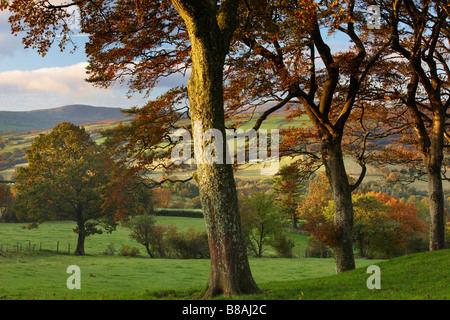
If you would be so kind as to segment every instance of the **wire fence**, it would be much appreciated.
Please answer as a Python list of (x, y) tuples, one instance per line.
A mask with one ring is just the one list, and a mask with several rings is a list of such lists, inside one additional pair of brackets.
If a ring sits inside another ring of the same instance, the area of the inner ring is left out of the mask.
[(60, 252), (65, 253), (71, 253), (71, 244), (69, 243), (64, 244), (58, 241), (52, 245), (47, 243), (44, 248), (42, 242), (37, 243), (33, 243), (29, 240), (24, 242), (22, 241), (16, 241), (16, 243), (11, 245), (11, 244), (6, 245), (0, 244), (0, 252), (10, 252), (33, 251), (41, 251), (43, 250)]

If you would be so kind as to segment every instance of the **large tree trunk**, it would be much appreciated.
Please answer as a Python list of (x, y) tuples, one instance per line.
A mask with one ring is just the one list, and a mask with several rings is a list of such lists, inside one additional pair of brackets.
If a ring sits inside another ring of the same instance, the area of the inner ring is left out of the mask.
[(441, 172), (442, 162), (442, 153), (441, 149), (431, 147), (429, 154), (424, 156), (424, 162), (427, 172), (430, 213), (429, 230), (429, 250), (439, 250), (445, 248), (445, 232), (444, 201), (444, 197)]
[[(232, 166), (225, 161), (221, 163), (197, 163), (197, 174), (201, 200), (208, 234), (211, 263), (210, 274), (204, 299), (219, 295), (229, 296), (256, 293), (260, 292), (252, 277), (248, 260), (246, 246), (238, 209), (237, 193)], [(202, 134), (209, 129), (216, 129), (222, 134), (223, 159), (225, 159), (226, 142), (223, 97), (223, 71), (225, 58), (228, 51), (232, 33), (230, 29), (235, 30), (225, 21), (236, 18), (229, 15), (237, 14), (237, 1), (222, 1), (221, 8), (223, 12), (219, 19), (215, 1), (212, 7), (210, 2), (173, 1), (175, 5), (186, 23), (191, 45), (192, 70), (188, 85), (189, 102), (193, 128), (200, 121)], [(194, 137), (194, 149), (203, 152), (207, 143)], [(230, 10), (234, 3), (235, 9)]]
[[(228, 296), (259, 292), (250, 272), (245, 242), (240, 220), (237, 195), (232, 166), (223, 160), (223, 164), (214, 163), (210, 164), (197, 164), (197, 172), (200, 194), (208, 233), (211, 261), (211, 268), (207, 291), (204, 297), (210, 297), (222, 294)], [(201, 121), (202, 125), (202, 131), (213, 128), (219, 130), (224, 138), (225, 136), (222, 83), (223, 57), (213, 51), (203, 48), (196, 47), (196, 55), (193, 59), (193, 68), (188, 87), (192, 122)], [(199, 143), (203, 144), (201, 150), (205, 150), (206, 145), (197, 139), (195, 147), (199, 151)], [(226, 139), (223, 139), (222, 151), (225, 151)], [(200, 64), (195, 60), (200, 59)]]
[(253, 279), (248, 261), (246, 246), (238, 212), (237, 199), (237, 195), (232, 171), (230, 165), (208, 165), (204, 164), (198, 166), (199, 186), (208, 235), (211, 261), (210, 275), (207, 286), (207, 290), (204, 296), (206, 298), (212, 297), (218, 295), (223, 295), (230, 296), (260, 292)]
[(335, 209), (334, 223), (336, 235), (334, 250), (336, 271), (338, 273), (350, 270), (355, 269), (355, 263), (353, 251), (353, 209), (351, 189), (346, 172), (341, 147), (340, 138), (329, 138), (322, 141), (322, 153), (328, 179), (332, 187)]

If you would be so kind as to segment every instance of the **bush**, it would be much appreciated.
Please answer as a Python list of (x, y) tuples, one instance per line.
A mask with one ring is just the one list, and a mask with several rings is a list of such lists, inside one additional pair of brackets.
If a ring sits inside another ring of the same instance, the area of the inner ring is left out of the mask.
[(125, 256), (135, 257), (138, 256), (139, 252), (139, 249), (135, 247), (131, 247), (127, 245), (123, 245), (121, 249), (120, 250), (120, 255)]
[[(144, 245), (150, 257), (154, 258), (159, 257), (159, 258), (170, 257), (188, 259), (194, 259), (209, 258), (209, 247), (208, 238), (206, 232), (198, 232), (191, 228), (183, 232), (179, 232), (176, 227), (172, 225), (166, 226), (157, 225), (155, 217), (149, 214), (145, 214), (133, 218), (129, 220), (126, 226), (132, 230), (130, 237), (139, 243)], [(121, 254), (129, 256), (133, 255), (137, 255), (137, 252), (132, 252), (133, 248), (129, 248), (128, 246), (124, 246), (121, 250)]]
[(203, 218), (203, 212), (200, 210), (190, 209), (192, 210), (186, 209), (160, 209), (155, 211), (155, 215), (160, 216), (169, 216), (182, 217)]
[(186, 206), (186, 202), (180, 199), (175, 201), (170, 205), (170, 208), (179, 209), (185, 208)]
[(331, 250), (324, 244), (318, 241), (314, 236), (311, 236), (307, 238), (307, 246), (306, 251), (305, 253), (307, 257), (326, 258), (331, 257), (332, 255)]
[(104, 252), (103, 253), (104, 255), (113, 256), (114, 256), (117, 250), (115, 248), (113, 244), (109, 244), (106, 248)]
[(274, 249), (279, 257), (290, 258), (293, 256), (292, 251), (295, 245), (295, 242), (290, 238), (285, 235), (287, 234), (281, 233), (274, 237), (271, 244)]
[(195, 197), (191, 199), (191, 203), (190, 204), (191, 208), (197, 209), (201, 209), (202, 208), (201, 199), (200, 201), (200, 196), (196, 196), (198, 197)]
[(406, 238), (406, 254), (410, 254), (415, 253), (428, 251), (429, 247), (428, 238), (427, 236), (422, 236), (415, 234), (408, 234)]
[(171, 250), (174, 257), (185, 259), (202, 259), (210, 257), (209, 252), (209, 247), (208, 238), (206, 232), (197, 232), (192, 228), (190, 228), (186, 231), (182, 232), (178, 232), (175, 226), (170, 226), (166, 234), (167, 247)]

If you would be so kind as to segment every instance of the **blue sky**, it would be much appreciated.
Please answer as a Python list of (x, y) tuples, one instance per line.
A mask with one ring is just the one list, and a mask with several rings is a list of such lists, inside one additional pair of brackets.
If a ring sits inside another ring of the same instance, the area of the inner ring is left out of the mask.
[[(53, 108), (71, 104), (85, 104), (97, 106), (128, 108), (132, 106), (142, 106), (148, 100), (137, 94), (130, 99), (126, 96), (127, 88), (116, 85), (108, 89), (97, 88), (84, 81), (86, 77), (85, 70), (87, 58), (84, 53), (84, 42), (88, 39), (82, 36), (73, 38), (78, 45), (78, 49), (73, 54), (69, 53), (72, 48), (68, 46), (68, 51), (61, 52), (56, 44), (46, 56), (42, 58), (34, 49), (24, 49), (20, 36), (15, 36), (11, 34), (6, 12), (0, 12), (0, 110), (19, 111)], [(155, 96), (164, 91), (176, 83), (171, 79), (166, 79), (155, 92)]]

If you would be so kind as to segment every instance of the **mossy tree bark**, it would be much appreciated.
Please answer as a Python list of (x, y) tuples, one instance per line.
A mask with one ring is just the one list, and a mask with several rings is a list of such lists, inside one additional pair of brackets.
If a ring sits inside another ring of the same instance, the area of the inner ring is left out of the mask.
[[(237, 9), (239, 1), (223, 1), (218, 6), (216, 1), (190, 1), (174, 0), (173, 3), (184, 20), (188, 31), (191, 47), (192, 70), (188, 85), (189, 103), (192, 123), (201, 122), (202, 126), (202, 132), (209, 129), (216, 129), (225, 137), (225, 123), (223, 99), (223, 71), (225, 59), (236, 24)], [(219, 295), (230, 296), (260, 292), (251, 274), (238, 208), (237, 194), (232, 167), (224, 159), (223, 163), (197, 164), (197, 175), (202, 205), (208, 234), (211, 262), (210, 274), (204, 298), (208, 298)], [(198, 143), (202, 143), (201, 151), (205, 149), (206, 145), (205, 141), (194, 141), (196, 150), (200, 149)], [(222, 139), (225, 151), (226, 139)]]

